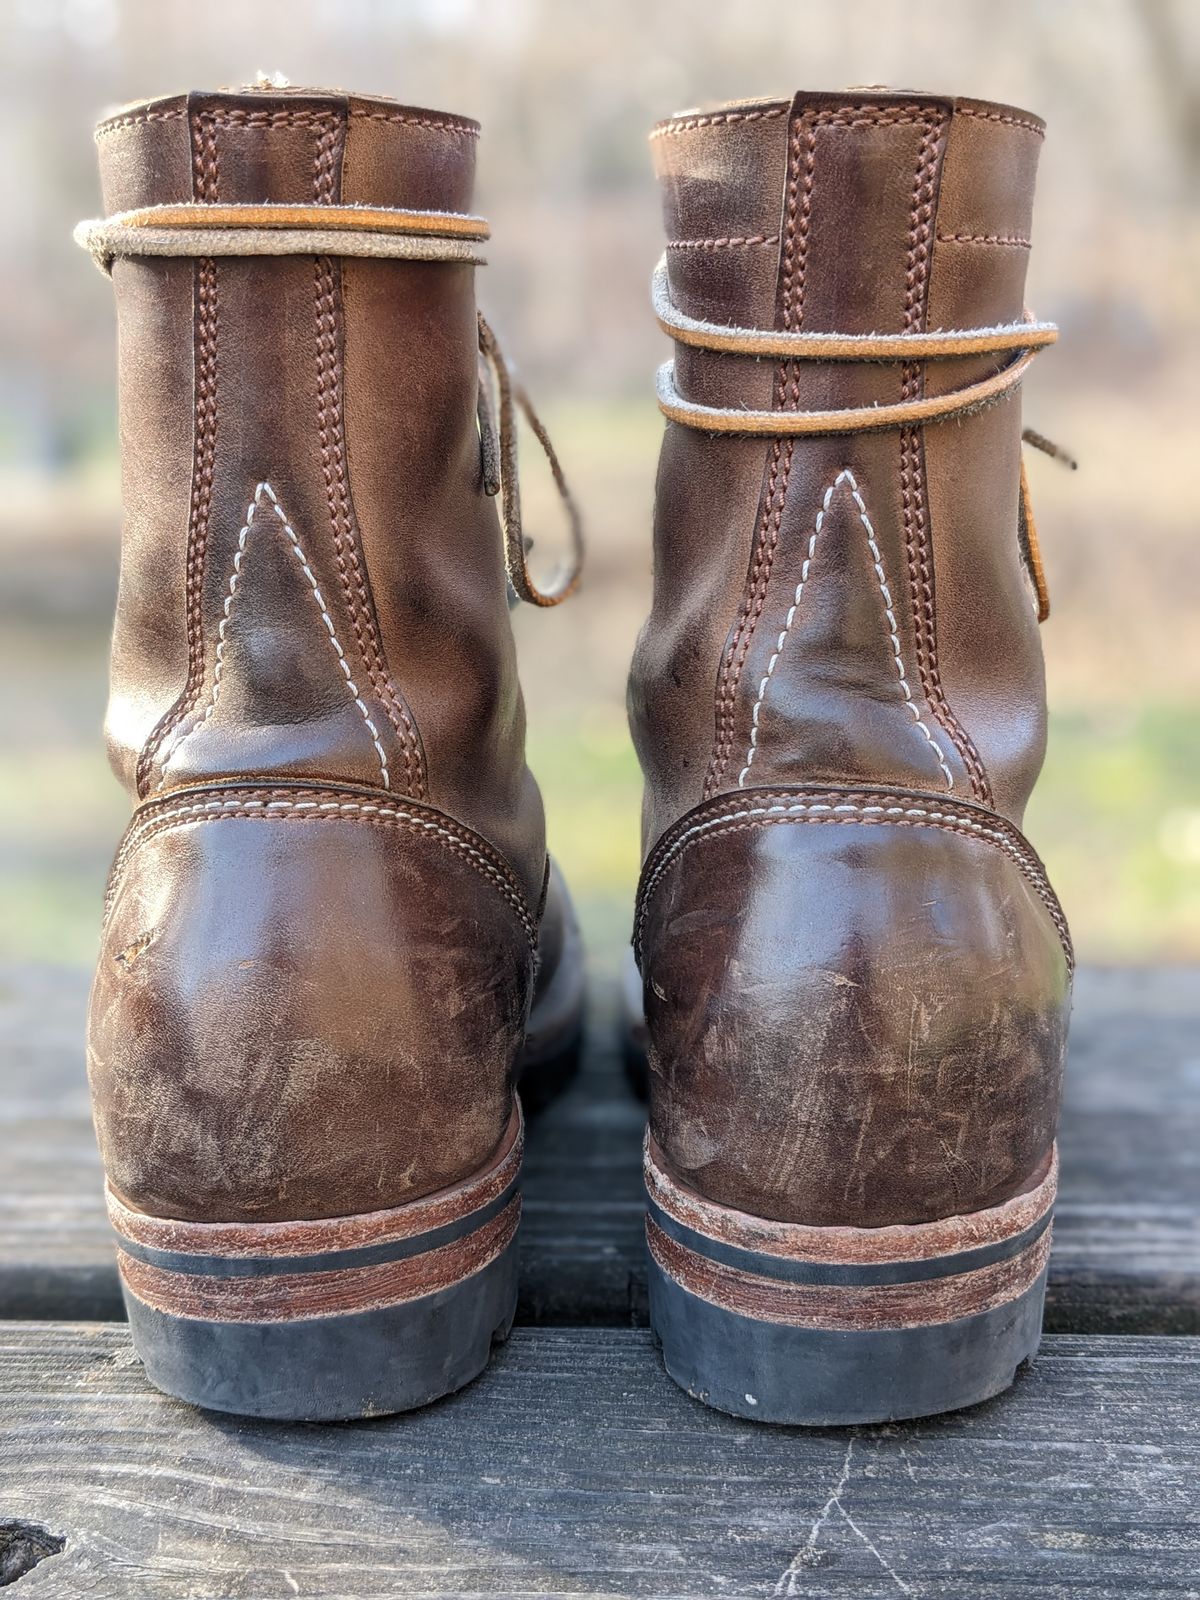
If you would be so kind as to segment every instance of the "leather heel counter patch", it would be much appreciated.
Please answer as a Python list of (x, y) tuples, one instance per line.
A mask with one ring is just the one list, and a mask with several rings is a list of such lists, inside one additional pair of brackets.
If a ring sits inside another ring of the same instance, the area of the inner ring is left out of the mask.
[(939, 795), (880, 788), (851, 789), (814, 785), (776, 791), (757, 789), (723, 797), (696, 808), (662, 836), (646, 858), (639, 886), (634, 931), (634, 949), (638, 952), (657, 894), (679, 860), (703, 841), (727, 834), (786, 825), (852, 825), (885, 829), (931, 830), (971, 839), (1005, 856), (1018, 871), (1047, 914), (1062, 950), (1068, 973), (1073, 970), (1074, 956), (1067, 920), (1038, 855), (1016, 827), (979, 804)]
[(511, 1112), (513, 1077), (534, 989), (536, 930), (530, 905), (501, 857), (480, 837), (429, 808), (388, 799), (375, 789), (242, 786), (174, 793), (141, 809), (117, 857), (89, 1017), (89, 1071), (103, 1156), (112, 1185), (130, 1204), (157, 1215), (209, 1219), (337, 1216), (400, 1204), (417, 1193), (455, 1181), (493, 1150)]
[(636, 932), (651, 1050), (651, 1128), (679, 1174), (707, 1197), (766, 1217), (868, 1227), (976, 1210), (1014, 1193), (1050, 1147), (1057, 1124), (1070, 992), (1066, 923), (1032, 853), (977, 805), (956, 804), (934, 796), (753, 791), (697, 815), (649, 866)]

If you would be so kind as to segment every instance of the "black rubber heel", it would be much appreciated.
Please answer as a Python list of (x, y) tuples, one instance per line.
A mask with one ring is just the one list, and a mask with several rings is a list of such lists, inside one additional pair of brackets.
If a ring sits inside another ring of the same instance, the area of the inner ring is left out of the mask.
[(973, 1405), (1002, 1392), (1037, 1350), (1040, 1338), (1056, 1171), (1054, 1160), (1030, 1190), (992, 1209), (926, 1224), (873, 1229), (819, 1227), (771, 1222), (705, 1201), (667, 1176), (648, 1145), (647, 1161), (650, 1320), (668, 1373), (693, 1397), (730, 1414), (775, 1423), (816, 1426), (867, 1424), (935, 1414)]
[(485, 1368), (493, 1343), (506, 1337), (515, 1314), (522, 1135), (518, 1111), (497, 1159), (470, 1180), (400, 1208), (352, 1217), (282, 1223), (195, 1223), (145, 1216), (110, 1196), (110, 1214), (119, 1239), (119, 1264), (135, 1349), (155, 1386), (196, 1405), (236, 1414), (290, 1420), (338, 1420), (410, 1410), (463, 1388)]
[(651, 1261), (649, 1289), (650, 1316), (668, 1374), (691, 1396), (723, 1412), (766, 1422), (813, 1426), (855, 1425), (927, 1416), (971, 1406), (1002, 1392), (1013, 1383), (1019, 1366), (1036, 1355), (1041, 1331), (1045, 1273), (1017, 1300), (975, 1316), (919, 1328), (850, 1331), (799, 1327), (736, 1315), (690, 1294)]

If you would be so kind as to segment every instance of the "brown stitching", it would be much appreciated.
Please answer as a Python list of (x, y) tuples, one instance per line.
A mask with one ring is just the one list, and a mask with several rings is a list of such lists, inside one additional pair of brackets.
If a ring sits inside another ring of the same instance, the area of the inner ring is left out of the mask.
[(991, 234), (957, 234), (940, 232), (936, 235), (938, 242), (980, 245), (1002, 246), (1031, 249), (1031, 240), (1021, 236), (1010, 236)]
[[(900, 475), (904, 540), (916, 640), (916, 655), (923, 691), (933, 715), (951, 739), (967, 773), (974, 796), (985, 804), (991, 805), (990, 784), (975, 745), (955, 718), (942, 689), (937, 659), (933, 577), (923, 467), (923, 442), (919, 427), (902, 429), (900, 447)], [(939, 145), (943, 130), (943, 119), (933, 114), (927, 118), (914, 179), (905, 281), (904, 331), (920, 331), (924, 326), (930, 240), (933, 230), (935, 184)], [(901, 401), (919, 398), (923, 389), (924, 368), (920, 362), (910, 362), (902, 370)]]
[[(795, 445), (790, 440), (786, 448), (777, 439), (772, 449), (767, 488), (756, 536), (755, 549), (747, 590), (723, 665), (717, 700), (717, 743), (703, 792), (705, 799), (715, 792), (727, 767), (733, 746), (736, 691), (751, 639), (763, 606), (781, 526), (783, 498), (776, 498), (781, 476), (786, 485)], [(796, 240), (800, 208), (798, 198), (802, 122), (798, 118), (789, 137), (784, 253), (785, 297), (789, 302), (795, 277)], [(786, 365), (782, 363), (776, 371), (775, 388), (776, 405), (783, 403)], [(806, 223), (801, 255), (806, 257), (807, 231)], [(811, 161), (806, 179), (811, 186)], [(813, 134), (807, 136), (811, 147)]]
[(357, 533), (346, 470), (341, 388), (338, 373), (338, 331), (334, 269), (330, 257), (318, 257), (315, 264), (318, 368), (317, 420), (321, 469), (333, 522), (335, 560), (358, 649), (372, 685), (400, 741), (404, 761), (406, 790), (420, 800), (426, 792), (412, 720), (390, 683), (383, 662), (364, 573), (357, 547)]
[(215, 120), (221, 128), (244, 128), (257, 129), (283, 127), (326, 128), (336, 113), (327, 109), (311, 107), (244, 108), (238, 107), (220, 107), (211, 112)]
[[(756, 827), (789, 822), (932, 827), (994, 844), (1013, 859), (1047, 908), (1059, 934), (1069, 967), (1073, 967), (1073, 951), (1066, 918), (1038, 857), (1016, 827), (997, 813), (975, 812), (969, 804), (957, 802), (942, 793), (926, 795), (902, 791), (821, 789), (777, 792), (757, 791), (752, 795), (763, 815), (741, 819), (751, 797), (744, 794), (730, 796), (705, 814), (693, 813), (665, 835), (648, 857), (642, 872), (635, 923), (635, 944), (639, 944), (651, 898), (667, 869), (698, 841)], [(904, 817), (881, 814), (889, 807), (909, 813)], [(810, 811), (785, 811), (787, 805), (812, 807)], [(928, 798), (928, 806), (912, 805)], [(721, 822), (729, 814), (727, 826)]]
[[(330, 114), (312, 107), (262, 108), (264, 109), (228, 108), (215, 110), (211, 114), (219, 126), (229, 128), (289, 126), (318, 126)], [(378, 121), (411, 126), (473, 138), (478, 138), (479, 129), (469, 124), (397, 112), (352, 110), (349, 114), (352, 121)], [(99, 139), (135, 126), (161, 121), (180, 120), (188, 114), (185, 107), (140, 112), (107, 120), (96, 126), (94, 137)]]
[[(136, 765), (135, 784), (139, 797), (146, 791), (152, 762), (169, 734), (180, 726), (196, 705), (205, 675), (205, 643), (203, 635), (203, 585), (213, 487), (218, 423), (218, 343), (219, 321), (218, 270), (215, 258), (199, 258), (196, 267), (197, 322), (194, 415), (194, 461), (190, 502), (185, 593), (188, 666), (183, 695), (162, 716), (149, 737)], [(213, 120), (200, 114), (192, 127), (193, 183), (198, 199), (212, 201), (219, 197), (219, 160)]]
[[(338, 112), (315, 107), (247, 108), (234, 107), (222, 109), (216, 113), (223, 126), (256, 128), (284, 126), (296, 126), (326, 129)], [(467, 125), (439, 119), (418, 117), (399, 112), (373, 111), (349, 111), (348, 120), (388, 122), (457, 134), (467, 137), (477, 137), (478, 129)]]
[[(873, 107), (862, 105), (851, 105), (801, 113), (797, 120), (813, 125), (832, 124), (857, 128), (925, 121), (930, 114), (927, 109), (915, 104), (907, 103), (896, 107)], [(663, 124), (651, 131), (650, 140), (721, 124), (770, 119), (787, 114), (788, 107), (778, 107), (760, 111), (702, 116)]]
[(321, 132), (316, 144), (314, 163), (314, 200), (317, 205), (332, 205), (336, 197), (337, 155), (340, 132), (339, 121), (334, 114), (323, 116), (320, 122)]
[(766, 597), (758, 589), (765, 562), (770, 565), (778, 539), (781, 517), (781, 506), (772, 519), (783, 448), (782, 442), (777, 439), (772, 448), (767, 489), (763, 499), (761, 518), (756, 532), (754, 552), (747, 587), (733, 635), (727, 649), (718, 686), (717, 705), (717, 745), (703, 791), (703, 797), (707, 799), (714, 793), (727, 764), (732, 747), (734, 693), (744, 654), (738, 659), (741, 641), (752, 611), (760, 612)]
[[(802, 145), (800, 135), (802, 122), (798, 122), (791, 141), (786, 208), (786, 239), (782, 296), (783, 327), (789, 330), (800, 325), (802, 317), (815, 171), (816, 129), (811, 123), (806, 126)], [(777, 375), (778, 397), (782, 403), (785, 372), (782, 363)], [(800, 160), (803, 151), (803, 186), (800, 194)]]
[[(794, 439), (784, 445), (777, 439), (772, 451), (767, 488), (756, 538), (756, 552), (746, 596), (726, 654), (719, 686), (717, 704), (717, 743), (703, 792), (705, 799), (713, 795), (723, 778), (733, 749), (737, 687), (766, 599), (778, 541), (795, 447)], [(812, 119), (798, 117), (789, 136), (781, 304), (784, 328), (798, 327), (802, 317), (815, 163), (816, 130)], [(775, 406), (781, 408), (785, 404), (790, 364), (793, 405), (798, 401), (800, 377), (798, 362), (779, 364), (775, 379)]]
[[(931, 231), (938, 144), (941, 137), (942, 123), (940, 118), (931, 116), (925, 120), (925, 130), (918, 156), (918, 166), (913, 190), (905, 281), (904, 331), (918, 331), (924, 323), (924, 297), (927, 280), (928, 246)], [(915, 392), (919, 392), (919, 371), (912, 381), (916, 382)]]
[(828, 124), (858, 128), (868, 126), (893, 125), (925, 122), (931, 114), (929, 109), (916, 104), (909, 103), (894, 107), (867, 108), (851, 105), (815, 112), (810, 119), (815, 124), (824, 125)]
[(771, 246), (779, 243), (778, 235), (770, 236), (760, 234), (752, 236), (732, 236), (682, 240), (668, 240), (666, 248), (670, 250), (690, 250), (713, 251), (721, 249), (760, 246)]
[[(406, 792), (423, 799), (425, 788), (416, 733), (409, 713), (391, 683), (384, 662), (365, 575), (358, 551), (358, 533), (347, 473), (339, 353), (340, 346), (335, 273), (332, 258), (324, 255), (315, 259), (316, 333), (318, 367), (317, 420), (322, 474), (332, 518), (335, 560), (359, 652), (371, 683), (399, 739), (404, 761)], [(314, 197), (318, 203), (330, 204), (335, 196), (338, 140), (342, 131), (337, 117), (328, 114), (317, 145), (314, 168)]]
[[(516, 912), (531, 943), (536, 949), (537, 923), (508, 865), (498, 858), (482, 838), (444, 818), (425, 817), (398, 804), (347, 800), (343, 792), (319, 790), (292, 791), (287, 799), (258, 799), (259, 794), (279, 791), (239, 791), (237, 799), (179, 804), (177, 797), (152, 814), (136, 817), (117, 853), (105, 898), (104, 916), (106, 921), (117, 898), (128, 862), (144, 843), (176, 827), (223, 820), (276, 820), (287, 822), (345, 820), (420, 834), (432, 834), (495, 886)], [(320, 795), (337, 796), (323, 803)], [(296, 795), (311, 795), (310, 799), (297, 799)]]
[(1044, 138), (1045, 130), (1040, 123), (1017, 116), (959, 105), (955, 107), (955, 114), (1022, 128), (1033, 133), (1040, 138)]
[(439, 131), (474, 139), (479, 138), (479, 128), (471, 124), (417, 116), (399, 112), (376, 111), (351, 111), (351, 120), (370, 120), (403, 125)]
[(698, 116), (681, 119), (673, 119), (654, 128), (648, 137), (652, 140), (708, 127), (763, 120), (770, 120), (785, 115), (788, 109), (785, 105), (766, 109), (741, 112), (732, 112)]
[[(782, 321), (786, 330), (802, 325), (808, 245), (815, 178), (816, 135), (819, 127), (858, 127), (928, 123), (932, 113), (918, 105), (906, 104), (895, 107), (844, 106), (799, 114), (794, 121), (789, 141), (781, 296)], [(725, 656), (717, 691), (715, 747), (702, 795), (709, 799), (717, 790), (727, 769), (733, 746), (737, 687), (767, 595), (795, 451), (794, 438), (784, 446), (777, 440), (772, 451), (769, 480), (758, 530), (756, 553), (741, 611)], [(796, 361), (781, 363), (776, 372), (775, 407), (796, 409), (800, 400), (803, 366)], [(927, 253), (927, 238), (921, 241)]]
[(150, 110), (109, 119), (98, 124), (94, 131), (94, 139), (99, 139), (135, 126), (161, 121), (180, 120), (187, 116), (186, 106), (161, 110)]

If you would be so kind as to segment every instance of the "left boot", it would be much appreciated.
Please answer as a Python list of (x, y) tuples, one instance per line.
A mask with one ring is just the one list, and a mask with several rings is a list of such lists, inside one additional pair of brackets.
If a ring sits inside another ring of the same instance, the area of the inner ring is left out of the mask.
[(112, 873), (89, 1020), (89, 1073), (134, 1347), (161, 1389), (214, 1409), (287, 1419), (330, 1419), (411, 1409), (459, 1388), (480, 1372), (516, 1308), (522, 1134), (515, 1080), (543, 1095), (576, 1051), (585, 996), (580, 943), (562, 880), (548, 863), (541, 796), (525, 762), (524, 717), (507, 593), (552, 605), (573, 589), (580, 551), (559, 581), (539, 590), (525, 563), (516, 480), (514, 405), (521, 399), (474, 298), (487, 224), (471, 212), (477, 126), (467, 118), (334, 91), (255, 89), (182, 94), (129, 107), (97, 131), (107, 216), (80, 236), (112, 276), (119, 326), (124, 524), (107, 730), (111, 760), (134, 809)]

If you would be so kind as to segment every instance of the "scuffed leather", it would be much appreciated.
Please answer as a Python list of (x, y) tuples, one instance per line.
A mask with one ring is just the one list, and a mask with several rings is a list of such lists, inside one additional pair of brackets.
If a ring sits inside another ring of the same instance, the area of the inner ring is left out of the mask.
[[(324, 1217), (394, 1206), (471, 1175), (489, 1156), (506, 1128), (532, 991), (548, 989), (563, 951), (564, 888), (555, 880), (536, 959), (547, 873), (542, 801), (524, 760), (524, 727), (495, 502), (484, 493), (476, 418), (478, 359), (474, 274), (466, 265), (305, 257), (117, 260), (115, 264), (125, 519), (107, 731), (111, 760), (137, 807), (117, 867), (89, 1017), (89, 1059), (97, 1126), (110, 1182), (127, 1203), (156, 1214), (208, 1221)], [(463, 118), (330, 91), (245, 90), (178, 95), (129, 107), (97, 130), (105, 210), (193, 200), (376, 205), (460, 212), (471, 210), (477, 125)], [(232, 813), (252, 791), (278, 809), (272, 820)]]
[(99, 1141), (109, 1182), (126, 1203), (152, 1214), (196, 1220), (287, 1220), (341, 1215), (392, 1207), (461, 1179), (480, 1167), (499, 1143), (511, 1113), (512, 1072), (533, 980), (534, 948), (510, 900), (474, 857), (439, 833), (436, 813), (413, 806), (411, 825), (377, 811), (354, 818), (319, 813), (317, 804), (372, 804), (367, 791), (274, 791), (276, 798), (313, 805), (282, 817), (219, 816), (195, 820), (187, 805), (239, 798), (227, 787), (166, 808), (121, 870), (91, 998), (89, 1069)]
[(1043, 896), (1003, 847), (963, 831), (906, 818), (890, 823), (838, 820), (834, 806), (884, 804), (901, 810), (934, 808), (895, 794), (813, 791), (811, 801), (830, 809), (787, 817), (779, 813), (810, 791), (753, 792), (736, 805), (722, 801), (691, 814), (682, 833), (715, 822), (675, 856), (645, 902), (642, 966), (651, 1049), (651, 1128), (673, 1171), (707, 1198), (776, 1220), (867, 1227), (929, 1220), (992, 1205), (1016, 1192), (1048, 1151), (1056, 1129), (1069, 991), (1069, 960)]
[[(1071, 972), (1062, 915), (1018, 830), (1044, 752), (1045, 692), (1037, 626), (1016, 532), (1021, 403), (1016, 396), (943, 426), (789, 440), (719, 437), (667, 424), (655, 503), (655, 598), (631, 666), (629, 718), (646, 779), (638, 945), (651, 1044), (651, 1126), (676, 1174), (706, 1197), (778, 1220), (869, 1226), (928, 1220), (1007, 1199), (1045, 1160), (1056, 1124)], [(729, 105), (672, 119), (651, 140), (662, 193), (671, 297), (684, 313), (733, 325), (851, 333), (985, 326), (1021, 318), (1040, 121), (1014, 108), (922, 94), (853, 91)], [(996, 358), (900, 364), (756, 361), (676, 346), (677, 385), (692, 401), (726, 407), (809, 409), (861, 406), (957, 388), (996, 369)], [(786, 817), (787, 804), (821, 788), (833, 806), (886, 795), (893, 809), (943, 813), (969, 825)], [(740, 826), (709, 827), (722, 810), (744, 815)]]

